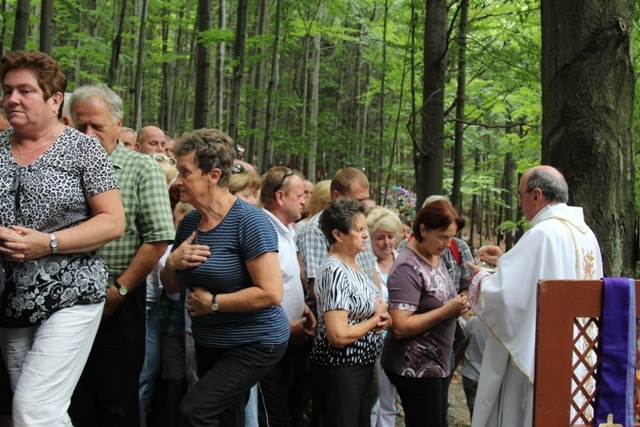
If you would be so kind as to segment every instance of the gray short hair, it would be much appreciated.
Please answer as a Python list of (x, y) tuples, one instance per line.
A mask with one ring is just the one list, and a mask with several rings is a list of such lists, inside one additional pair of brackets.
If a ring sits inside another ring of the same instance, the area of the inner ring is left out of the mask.
[(75, 119), (74, 114), (74, 107), (76, 103), (86, 103), (96, 98), (102, 101), (107, 105), (111, 119), (115, 123), (119, 122), (124, 117), (122, 99), (112, 90), (106, 86), (88, 85), (77, 88), (72, 94), (70, 102), (70, 109), (72, 117)]
[(530, 174), (527, 181), (527, 192), (531, 192), (536, 188), (540, 189), (545, 197), (551, 202), (563, 203), (567, 203), (569, 198), (569, 193), (568, 186), (564, 178), (559, 179), (559, 177), (543, 169), (534, 169)]

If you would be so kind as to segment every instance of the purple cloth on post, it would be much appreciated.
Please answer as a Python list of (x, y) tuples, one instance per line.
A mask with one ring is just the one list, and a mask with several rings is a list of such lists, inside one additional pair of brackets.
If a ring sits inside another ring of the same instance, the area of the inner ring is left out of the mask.
[(635, 316), (636, 311), (635, 302), (635, 281), (628, 278), (604, 278), (603, 312), (601, 320), (601, 347), (599, 373), (599, 389), (596, 399), (596, 425), (607, 422), (607, 414), (613, 414), (613, 423), (619, 423), (625, 426), (633, 426), (633, 411), (635, 364), (636, 357)]

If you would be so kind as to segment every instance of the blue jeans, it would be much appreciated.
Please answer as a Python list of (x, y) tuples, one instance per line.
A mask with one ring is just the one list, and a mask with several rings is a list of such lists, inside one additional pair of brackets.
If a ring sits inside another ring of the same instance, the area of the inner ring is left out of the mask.
[(147, 423), (146, 418), (151, 409), (151, 404), (154, 386), (160, 370), (161, 358), (161, 306), (159, 302), (146, 301), (146, 350), (144, 364), (140, 375), (139, 388), (140, 410), (140, 427), (146, 427)]
[(249, 391), (252, 387), (273, 369), (284, 353), (287, 346), (287, 342), (277, 345), (252, 344), (231, 348), (220, 348), (206, 347), (195, 343), (199, 379), (187, 393), (183, 399), (180, 406), (181, 420), (181, 425), (197, 427), (245, 427), (245, 408)]
[(245, 409), (245, 427), (258, 427), (258, 386), (256, 383), (250, 390), (249, 398), (246, 404)]

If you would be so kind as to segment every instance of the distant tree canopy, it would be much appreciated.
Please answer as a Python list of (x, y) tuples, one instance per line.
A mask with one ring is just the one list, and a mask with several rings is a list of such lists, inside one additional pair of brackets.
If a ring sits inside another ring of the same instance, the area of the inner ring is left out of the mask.
[[(69, 0), (64, 2), (3, 0), (1, 39), (2, 54), (13, 48), (44, 50), (48, 47), (67, 73), (70, 91), (82, 84), (109, 84), (125, 101), (125, 126), (156, 124), (175, 136), (198, 125), (215, 126), (234, 135), (249, 162), (259, 162), (260, 171), (276, 163), (298, 168), (313, 180), (328, 178), (345, 164), (362, 168), (372, 182), (372, 198), (389, 204), (387, 189), (396, 186), (419, 192), (421, 198), (439, 189), (446, 194), (455, 193), (455, 203), (470, 220), (472, 245), (495, 239), (498, 228), (508, 236), (520, 225), (514, 197), (518, 174), (541, 161), (542, 121), (541, 51), (541, 5), (539, 0), (496, 1), (366, 0), (239, 0), (232, 2), (221, 0)], [(631, 30), (638, 23), (639, 11), (628, 24), (633, 52), (630, 65), (637, 69), (639, 40)], [(421, 156), (434, 148), (440, 157), (436, 163), (425, 162)], [(426, 106), (436, 101), (442, 113), (428, 116)], [(436, 4), (443, 23), (425, 13)], [(442, 81), (434, 81), (429, 67), (440, 67)], [(432, 142), (427, 138), (432, 125), (442, 127)], [(609, 8), (635, 4), (632, 0), (614, 1)], [(442, 43), (434, 51), (434, 30)], [(53, 2), (52, 24), (45, 19)], [(632, 90), (638, 100), (637, 84)], [(635, 127), (640, 122), (634, 111)]]

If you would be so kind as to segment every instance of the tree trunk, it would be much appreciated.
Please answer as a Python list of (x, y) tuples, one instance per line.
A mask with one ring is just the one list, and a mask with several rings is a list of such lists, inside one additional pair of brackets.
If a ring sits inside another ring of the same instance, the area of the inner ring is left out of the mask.
[(462, 212), (462, 201), (461, 186), (464, 167), (463, 151), (464, 145), (464, 126), (465, 112), (466, 90), (466, 68), (467, 28), (469, 0), (462, 0), (460, 6), (460, 16), (458, 40), (459, 49), (458, 52), (458, 68), (457, 83), (455, 136), (454, 151), (453, 180), (451, 198), (451, 202), (458, 212)]
[[(308, 67), (310, 47), (310, 41), (311, 39), (309, 34), (304, 36), (305, 43), (302, 71), (301, 75), (303, 80), (301, 93), (302, 95), (301, 104), (302, 102), (300, 118), (300, 134), (303, 141), (306, 139), (306, 124), (307, 116), (308, 94), (307, 89), (308, 91), (309, 76)], [(316, 181), (312, 171), (308, 170), (308, 162), (305, 160), (308, 159), (309, 155), (305, 156), (304, 152), (300, 151), (297, 158), (297, 164), (304, 176), (312, 182)]]
[(419, 146), (419, 171), (417, 177), (417, 195), (416, 206), (421, 206), (426, 197), (433, 194), (442, 194), (443, 182), (444, 154), (444, 81), (446, 62), (446, 0), (426, 0), (426, 12), (424, 46), (424, 65), (422, 118), (421, 127), (422, 133)]
[[(319, 84), (320, 66), (321, 44), (321, 34), (318, 32), (314, 36), (313, 43), (311, 83), (310, 110), (309, 125), (311, 133), (310, 138), (310, 146), (307, 169), (312, 173), (316, 173), (316, 168), (318, 140), (318, 125), (319, 103)], [(323, 4), (319, 2), (317, 13), (318, 21), (321, 22), (324, 12)], [(323, 169), (323, 174), (327, 171)]]
[(122, 0), (122, 3), (119, 18), (118, 26), (116, 36), (112, 43), (112, 47), (110, 64), (108, 78), (108, 85), (111, 89), (114, 87), (116, 79), (119, 60), (122, 42), (122, 35), (124, 28), (124, 23), (126, 15), (126, 7), (129, 1), (125, 0)]
[(271, 76), (268, 87), (266, 110), (266, 122), (262, 161), (260, 165), (260, 173), (265, 173), (270, 164), (268, 164), (269, 154), (269, 144), (274, 118), (274, 113), (275, 109), (273, 99), (280, 82), (279, 55), (281, 20), (282, 0), (276, 0), (275, 28), (274, 43), (272, 50), (271, 71)]
[[(378, 189), (374, 194), (375, 201), (380, 204), (380, 194), (379, 187), (382, 182), (383, 158), (383, 148), (385, 145), (385, 104), (386, 74), (388, 57), (387, 56), (388, 15), (389, 11), (389, 1), (385, 0), (384, 4), (383, 25), (382, 50), (382, 67), (380, 77), (380, 93), (379, 140), (380, 148), (378, 151), (378, 163), (372, 172), (374, 172), (375, 180), (378, 184)], [(390, 147), (388, 155), (393, 159), (393, 151), (394, 139), (392, 139), (388, 145)], [(367, 127), (363, 125), (363, 141), (366, 141)]]
[(210, 58), (210, 50), (207, 44), (202, 40), (201, 35), (212, 28), (212, 14), (213, 0), (198, 0), (197, 23), (197, 31), (200, 35), (196, 42), (196, 79), (194, 113), (194, 129), (198, 129), (207, 127), (209, 112), (209, 85), (211, 63)]
[[(411, 76), (410, 81), (411, 107), (412, 115), (407, 125), (408, 130), (412, 138), (414, 148), (412, 151), (412, 158), (415, 175), (418, 178), (419, 170), (419, 152), (417, 148), (419, 145), (418, 137), (417, 133), (418, 129), (416, 117), (418, 113), (417, 102), (417, 91), (416, 84), (417, 80), (416, 73), (417, 66), (416, 55), (416, 37), (418, 17), (416, 10), (416, 2), (420, 0), (411, 0), (411, 11), (412, 21), (411, 25), (410, 60), (410, 70)], [(417, 181), (416, 192), (420, 184)], [(418, 205), (416, 205), (416, 214), (419, 209)]]
[[(516, 165), (514, 161), (512, 151), (505, 154), (504, 164), (503, 187), (504, 188), (503, 195), (503, 221), (514, 221), (513, 205), (514, 189), (516, 186), (514, 179)], [(503, 231), (503, 235), (505, 236), (505, 248), (507, 251), (512, 248), (514, 243), (513, 232), (511, 231)]]
[[(481, 222), (477, 219), (482, 216), (480, 208), (479, 210), (480, 201), (477, 193), (474, 193), (472, 197), (470, 219), (470, 232), (469, 245), (472, 250), (476, 247), (475, 238), (476, 234), (475, 229), (477, 224)], [(474, 156), (474, 173), (478, 174), (480, 170), (480, 166), (481, 160), (480, 150), (476, 148)], [(477, 246), (479, 247), (482, 243), (481, 237)]]
[(134, 108), (133, 121), (135, 129), (140, 129), (142, 126), (142, 96), (143, 74), (144, 50), (145, 42), (146, 24), (148, 8), (148, 0), (141, 0), (140, 19), (140, 24), (138, 44), (137, 62), (136, 67), (134, 89)]
[[(213, 122), (215, 128), (223, 128), (224, 96), (224, 68), (226, 44), (224, 41), (219, 41), (216, 46), (214, 86), (214, 107)], [(226, 29), (226, 0), (218, 0), (218, 29), (221, 31)]]
[(30, 0), (18, 0), (16, 8), (15, 20), (13, 37), (11, 50), (24, 50), (26, 46), (26, 42), (28, 33), (30, 10), (31, 9)]
[(235, 64), (233, 68), (230, 103), (229, 126), (229, 136), (238, 142), (238, 128), (239, 116), (240, 98), (245, 65), (246, 27), (247, 29), (247, 0), (238, 0), (236, 29), (233, 53)]
[(162, 53), (163, 57), (162, 68), (160, 102), (160, 106), (158, 118), (159, 127), (168, 133), (172, 133), (172, 131), (169, 127), (171, 112), (173, 106), (170, 88), (171, 84), (174, 80), (172, 69), (173, 60), (170, 62), (167, 60), (168, 56), (169, 34), (169, 13), (168, 8), (163, 7), (163, 13), (161, 22), (162, 40)]
[[(6, 48), (7, 46), (5, 42), (7, 41), (7, 33), (8, 29), (6, 20), (3, 20), (1, 24), (2, 26), (0, 38), (0, 57), (4, 56), (6, 52)], [(7, 0), (2, 0), (1, 6), (2, 8), (1, 10), (4, 17), (8, 11), (8, 4)]]
[[(266, 82), (267, 56), (264, 52), (268, 51), (269, 47), (266, 43), (260, 43), (249, 52), (251, 56), (261, 58), (255, 62), (250, 72), (250, 79), (254, 92), (252, 99), (249, 115), (249, 128), (253, 131), (248, 134), (245, 155), (250, 158), (249, 162), (254, 163), (261, 164), (263, 163), (262, 159), (264, 146), (264, 136), (259, 133), (257, 129), (263, 129), (267, 126), (264, 123), (265, 115), (261, 113), (265, 110), (263, 94), (266, 92)], [(258, 19), (255, 28), (254, 34), (259, 40), (268, 34), (269, 26), (269, 0), (260, 0), (259, 5)]]
[(49, 54), (47, 55), (52, 55), (53, 34), (53, 0), (41, 0), (40, 33), (40, 51)]
[(565, 176), (570, 188), (570, 204), (583, 206), (586, 219), (598, 237), (604, 260), (605, 276), (635, 275), (636, 246), (636, 224), (633, 115), (634, 101), (634, 74), (631, 48), (634, 0), (590, 0), (570, 1), (542, 0), (542, 89), (543, 121), (542, 162), (557, 167)]

